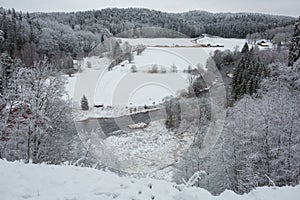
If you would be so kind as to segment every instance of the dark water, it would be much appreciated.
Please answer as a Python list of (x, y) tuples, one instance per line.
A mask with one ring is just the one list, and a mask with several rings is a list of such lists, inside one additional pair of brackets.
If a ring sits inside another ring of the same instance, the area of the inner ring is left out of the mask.
[(148, 124), (152, 121), (163, 119), (165, 119), (165, 113), (164, 113), (160, 110), (157, 110), (153, 111), (145, 112), (129, 115), (113, 118), (91, 118), (81, 121), (74, 122), (76, 123), (76, 127), (78, 131), (90, 132), (94, 131), (102, 133), (102, 137), (106, 138), (107, 137), (114, 135), (118, 135), (130, 132), (133, 130), (128, 127), (128, 125), (140, 123), (144, 123)]

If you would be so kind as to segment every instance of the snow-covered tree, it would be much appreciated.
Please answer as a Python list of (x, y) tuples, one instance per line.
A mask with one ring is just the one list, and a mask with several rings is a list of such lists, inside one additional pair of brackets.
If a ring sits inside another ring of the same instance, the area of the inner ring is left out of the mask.
[(180, 102), (177, 100), (179, 99), (171, 98), (164, 103), (165, 105), (166, 112), (167, 116), (166, 122), (165, 122), (167, 130), (168, 129), (175, 129), (179, 127), (180, 126), (181, 118), (181, 113)]
[(138, 71), (136, 65), (132, 65), (131, 68), (131, 72), (134, 73)]
[(225, 148), (229, 153), (228, 169), (235, 170), (235, 172), (229, 173), (232, 177), (230, 180), (233, 190), (241, 193), (246, 192), (256, 186), (271, 185), (274, 183), (279, 186), (286, 185), (294, 185), (299, 183), (299, 168), (300, 164), (299, 159), (299, 135), (298, 131), (299, 124), (298, 120), (300, 107), (296, 102), (300, 100), (299, 69), (299, 65), (295, 64), (295, 69), (289, 69), (284, 65), (280, 64), (270, 66), (271, 73), (270, 77), (263, 82), (260, 97), (255, 99), (247, 96), (244, 97), (233, 106), (228, 114), (227, 123), (225, 127), (224, 137), (229, 141), (225, 142)]
[(246, 42), (243, 47), (241, 51), (241, 53), (244, 53), (242, 54), (247, 53), (249, 52), (249, 47), (247, 42)]
[(86, 96), (83, 96), (81, 100), (81, 109), (85, 111), (89, 110), (88, 100), (87, 100)]
[(68, 141), (70, 137), (68, 128), (71, 127), (71, 120), (69, 115), (70, 111), (70, 107), (66, 101), (61, 98), (65, 95), (64, 85), (65, 81), (60, 74), (52, 70), (53, 68), (45, 61), (34, 64), (32, 69), (24, 67), (21, 63), (15, 62), (15, 70), (7, 81), (7, 85), (2, 96), (2, 101), (5, 106), (1, 108), (1, 140), (0, 144), (1, 156), (10, 160), (14, 160), (23, 159), (28, 161), (31, 160), (36, 163), (45, 161), (53, 163), (60, 163), (67, 159), (66, 155), (68, 152), (65, 148), (69, 148)]
[(232, 86), (232, 95), (235, 100), (237, 100), (243, 96), (245, 94), (251, 95), (257, 92), (258, 88), (259, 90), (261, 80), (267, 75), (267, 72), (265, 67), (262, 62), (261, 62), (257, 52), (258, 51), (253, 48), (249, 51), (245, 50), (247, 49), (247, 45), (243, 46), (246, 47), (243, 54), (241, 59), (234, 71), (233, 75)]
[(299, 16), (295, 24), (294, 32), (290, 46), (289, 61), (289, 66), (293, 66), (294, 63), (299, 59), (300, 55), (300, 18)]
[[(174, 179), (180, 183), (182, 179), (187, 180), (199, 169), (206, 171), (208, 175), (203, 177), (196, 185), (207, 189), (214, 194), (218, 194), (224, 190), (229, 189), (241, 194), (247, 192), (259, 186), (274, 186), (295, 185), (299, 184), (300, 171), (300, 139), (299, 135), (300, 125), (299, 119), (300, 115), (300, 107), (298, 102), (300, 101), (300, 61), (296, 61), (293, 68), (289, 68), (284, 64), (273, 64), (268, 67), (270, 74), (262, 81), (261, 86), (255, 97), (247, 95), (245, 95), (228, 108), (226, 120), (222, 133), (217, 143), (207, 157), (201, 157), (197, 152), (197, 148), (201, 147), (201, 142), (205, 133), (202, 129), (206, 124), (200, 124), (198, 130), (196, 139), (189, 150), (184, 154), (178, 164)], [(199, 123), (204, 122), (202, 117)]]
[(141, 44), (138, 44), (135, 49), (136, 49), (137, 55), (141, 55), (142, 53), (146, 48), (146, 46)]
[(176, 73), (178, 72), (177, 66), (174, 64), (172, 65), (171, 66), (171, 72)]

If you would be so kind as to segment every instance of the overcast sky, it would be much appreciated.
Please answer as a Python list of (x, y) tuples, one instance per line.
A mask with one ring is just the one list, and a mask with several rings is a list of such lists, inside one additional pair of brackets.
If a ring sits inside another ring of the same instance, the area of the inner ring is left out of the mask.
[(170, 12), (182, 12), (190, 10), (204, 10), (214, 12), (255, 12), (272, 14), (294, 16), (300, 15), (300, 0), (246, 0), (248, 1), (240, 0), (165, 0), (0, 0), (0, 6), (7, 8), (14, 8), (18, 10), (33, 12), (38, 11), (45, 11), (49, 12), (60, 11), (71, 11), (99, 9), (110, 7), (143, 7)]

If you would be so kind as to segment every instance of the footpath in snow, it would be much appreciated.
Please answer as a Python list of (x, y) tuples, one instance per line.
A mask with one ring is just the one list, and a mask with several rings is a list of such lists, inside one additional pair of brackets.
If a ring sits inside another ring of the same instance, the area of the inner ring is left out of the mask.
[(111, 200), (149, 200), (153, 199), (158, 200), (198, 200), (202, 199), (226, 200), (280, 200), (284, 199), (291, 200), (298, 200), (300, 195), (300, 186), (294, 187), (273, 188), (269, 187), (259, 188), (249, 193), (242, 196), (236, 194), (230, 191), (225, 191), (219, 196), (215, 197), (205, 190), (200, 188), (190, 188), (183, 186), (179, 186), (174, 183), (146, 178), (142, 179), (138, 179), (127, 177), (120, 177), (110, 172), (105, 172), (93, 169), (85, 168), (80, 168), (73, 166), (57, 166), (43, 165), (25, 164), (18, 162), (10, 163), (6, 161), (0, 160), (0, 200), (20, 200), (24, 199), (37, 200)]

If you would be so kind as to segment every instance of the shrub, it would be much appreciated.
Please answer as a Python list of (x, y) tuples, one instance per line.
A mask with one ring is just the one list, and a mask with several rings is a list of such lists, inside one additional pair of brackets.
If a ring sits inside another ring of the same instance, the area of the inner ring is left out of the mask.
[(158, 73), (158, 68), (157, 64), (153, 64), (155, 65), (152, 65), (151, 70), (150, 68), (149, 73)]
[(136, 65), (132, 65), (131, 67), (131, 71), (132, 73), (136, 73), (138, 71)]
[(161, 67), (160, 73), (161, 72), (162, 73), (166, 73), (167, 71), (165, 67)]

